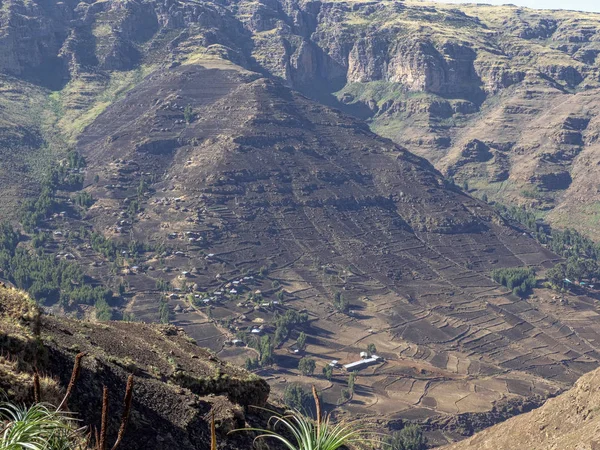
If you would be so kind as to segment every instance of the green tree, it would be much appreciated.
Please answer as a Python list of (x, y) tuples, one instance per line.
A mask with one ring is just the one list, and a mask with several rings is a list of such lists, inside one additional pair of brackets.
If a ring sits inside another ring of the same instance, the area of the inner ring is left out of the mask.
[(192, 122), (194, 113), (192, 108), (191, 105), (187, 105), (184, 109), (184, 118), (185, 122), (189, 124), (190, 123)]
[(333, 369), (331, 366), (327, 365), (324, 367), (323, 368), (323, 374), (327, 380), (331, 380), (333, 373)]
[(338, 404), (341, 404), (347, 401), (351, 398), (352, 394), (352, 392), (348, 389), (343, 388), (341, 391), (339, 401), (338, 399)]
[(273, 363), (273, 346), (269, 335), (263, 335), (260, 341), (260, 362), (262, 366), (263, 366)]
[(349, 374), (348, 381), (348, 390), (352, 393), (354, 393), (355, 382), (356, 378), (356, 372), (352, 372)]
[(302, 351), (303, 350), (305, 349), (307, 336), (306, 335), (303, 331), (299, 335), (297, 340), (296, 343), (297, 348)]
[(170, 310), (168, 304), (165, 300), (161, 299), (159, 303), (159, 314), (160, 322), (164, 324), (168, 324), (170, 320)]
[(377, 353), (377, 349), (375, 345), (376, 344), (370, 343), (367, 347), (367, 352), (371, 355), (375, 354)]
[(546, 275), (551, 284), (558, 288), (561, 288), (566, 277), (566, 263), (559, 263), (552, 268), (547, 271)]
[(247, 358), (245, 362), (245, 368), (248, 370), (253, 370), (259, 367), (259, 362), (258, 358), (254, 359), (250, 358)]
[(343, 296), (340, 292), (336, 292), (334, 296), (333, 306), (339, 311), (343, 313), (347, 313), (349, 310), (349, 303)]
[(308, 358), (301, 358), (298, 364), (298, 368), (303, 375), (306, 376), (312, 376), (314, 373), (316, 367), (316, 363), (314, 359)]
[(536, 284), (535, 270), (532, 268), (514, 267), (516, 268), (506, 268), (493, 270), (491, 273), (492, 278), (497, 282), (512, 290), (514, 294), (523, 297), (527, 297)]
[(113, 316), (113, 311), (104, 299), (100, 299), (95, 303), (96, 313), (96, 318), (101, 321), (107, 321), (112, 320)]
[(283, 400), (286, 406), (293, 409), (304, 411), (310, 408), (311, 401), (311, 397), (300, 385), (296, 384), (288, 384), (284, 390)]
[(427, 447), (427, 440), (423, 435), (423, 433), (419, 425), (411, 424), (404, 427), (401, 431), (393, 433), (392, 435), (385, 439), (385, 443), (389, 446), (390, 450), (425, 450)]

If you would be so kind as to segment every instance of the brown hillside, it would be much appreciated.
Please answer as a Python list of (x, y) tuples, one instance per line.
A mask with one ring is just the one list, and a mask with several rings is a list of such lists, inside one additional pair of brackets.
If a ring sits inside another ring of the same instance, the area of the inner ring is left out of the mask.
[(600, 402), (600, 370), (596, 370), (581, 377), (573, 388), (557, 397), (549, 400), (541, 407), (529, 413), (510, 419), (505, 422), (478, 433), (474, 436), (459, 443), (439, 448), (441, 450), (461, 450), (466, 449), (489, 450), (512, 450), (516, 449), (539, 450), (595, 450), (600, 448), (600, 410), (598, 406)]
[[(119, 426), (120, 410), (128, 374), (135, 374), (134, 397), (130, 421), (123, 445), (126, 449), (207, 449), (210, 441), (209, 419), (211, 411), (215, 412), (222, 448), (244, 448), (249, 437), (241, 435), (227, 436), (227, 431), (245, 426), (245, 407), (249, 405), (265, 405), (269, 392), (268, 385), (261, 379), (243, 370), (222, 362), (209, 352), (199, 347), (177, 327), (118, 322), (97, 324), (41, 315), (27, 295), (17, 290), (0, 287), (0, 342), (3, 354), (0, 364), (0, 386), (14, 402), (31, 402), (33, 394), (32, 374), (34, 365), (45, 375), (41, 401), (56, 403), (69, 381), (75, 356), (78, 352), (85, 352), (80, 376), (69, 401), (69, 407), (85, 425), (99, 427), (103, 384), (110, 388), (110, 411), (109, 436), (114, 442)], [(36, 340), (36, 326), (40, 331), (41, 342)]]
[[(78, 149), (88, 158), (86, 189), (97, 200), (82, 221), (68, 220), (58, 228), (77, 230), (83, 222), (119, 242), (134, 240), (165, 244), (166, 251), (158, 260), (152, 252), (138, 256), (135, 270), (125, 267), (120, 272), (132, 291), (126, 309), (142, 320), (157, 320), (158, 300), (168, 295), (176, 324), (224, 358), (240, 364), (257, 354), (253, 349), (226, 345), (234, 336), (262, 323), (269, 335), (274, 332), (276, 315), (290, 310), (307, 311), (311, 322), (302, 328), (310, 337), (307, 353), (318, 361), (317, 372), (333, 358), (350, 363), (367, 343), (374, 342), (387, 363), (364, 371), (359, 379), (363, 387), (347, 410), (387, 417), (427, 418), (431, 416), (489, 411), (494, 403), (547, 395), (568, 386), (586, 371), (597, 367), (599, 354), (592, 339), (598, 306), (589, 298), (559, 308), (546, 290), (537, 298), (522, 301), (494, 283), (487, 275), (492, 268), (531, 265), (543, 270), (558, 258), (521, 231), (506, 224), (488, 206), (449, 186), (430, 164), (371, 132), (359, 121), (318, 104), (274, 82), (235, 67), (215, 68), (186, 65), (155, 72), (102, 114), (79, 136)], [(262, 372), (279, 394), (290, 379), (309, 385), (314, 379), (295, 378), (298, 355), (290, 355), (293, 336), (277, 351), (277, 365)], [(83, 249), (72, 249), (78, 260), (98, 279), (111, 280), (110, 266), (97, 264), (99, 256)], [(346, 379), (340, 370), (325, 398), (333, 406)], [(335, 311), (332, 301), (337, 291), (350, 303), (351, 314)], [(189, 309), (195, 295), (208, 298), (211, 317), (203, 303)], [(172, 291), (163, 294), (157, 290), (157, 280), (171, 281)], [(148, 179), (149, 189), (141, 198), (137, 192), (142, 179)], [(187, 105), (193, 110), (194, 118), (186, 124), (184, 110)], [(139, 200), (141, 210), (131, 214), (128, 204)], [(248, 295), (261, 290), (262, 304)], [(285, 304), (273, 304), (281, 290)], [(217, 299), (212, 292), (225, 292)]]
[[(32, 291), (52, 315), (46, 324), (86, 332), (60, 315), (94, 318), (94, 311), (144, 322), (169, 322), (176, 328), (109, 323), (110, 337), (94, 324), (92, 341), (119, 352), (111, 368), (134, 365), (152, 373), (148, 356), (108, 338), (127, 340), (129, 329), (166, 351), (172, 336), (178, 355), (190, 352), (180, 329), (231, 364), (248, 366), (267, 379), (276, 397), (292, 382), (322, 388), (326, 407), (351, 414), (368, 414), (383, 422), (410, 419), (440, 425), (458, 416), (472, 426), (432, 426), (440, 443), (523, 410), (560, 391), (600, 364), (599, 291), (561, 297), (542, 286), (545, 270), (560, 260), (516, 224), (507, 223), (486, 204), (449, 182), (468, 182), (469, 191), (508, 203), (526, 203), (548, 213), (557, 223), (595, 231), (598, 64), (599, 16), (574, 13), (539, 12), (513, 7), (438, 5), (422, 2), (314, 1), (93, 0), (4, 1), (0, 10), (1, 73), (0, 128), (4, 129), (0, 171), (1, 217), (15, 217), (17, 203), (30, 193), (50, 165), (62, 164), (65, 171), (40, 205), (29, 205), (31, 222), (19, 236), (15, 256), (4, 254), (2, 276)], [(216, 367), (203, 365), (209, 353), (196, 349), (199, 362), (187, 366), (162, 355), (157, 377), (205, 395), (205, 385), (223, 389)], [(86, 273), (75, 280), (66, 277), (52, 290), (8, 266), (22, 259), (37, 261), (73, 265)], [(532, 295), (522, 299), (490, 279), (492, 269), (532, 266), (541, 280)], [(337, 367), (330, 381), (320, 374), (330, 362), (352, 363), (372, 343), (383, 360), (360, 371), (352, 398), (347, 398), (348, 372)], [(66, 362), (65, 349), (87, 347), (87, 342), (53, 332), (63, 344), (55, 359)], [(301, 376), (297, 366), (302, 356), (316, 360), (316, 376)], [(63, 158), (68, 150), (78, 150), (88, 161), (71, 167)], [(84, 290), (99, 283), (113, 290), (99, 300)], [(257, 368), (256, 360), (271, 343), (274, 355)], [(194, 424), (197, 417), (193, 411), (170, 421)], [(301, 332), (306, 333), (306, 349), (294, 348)], [(284, 317), (295, 317), (299, 323), (281, 325)]]
[(593, 236), (600, 228), (596, 181), (598, 135), (600, 14), (565, 11), (530, 10), (513, 6), (439, 4), (421, 1), (385, 2), (349, 1), (314, 2), (310, 1), (262, 2), (239, 0), (231, 2), (146, 0), (64, 1), (35, 2), (6, 0), (0, 13), (2, 28), (0, 38), (2, 89), (0, 124), (6, 167), (0, 167), (0, 193), (5, 199), (0, 206), (8, 215), (24, 187), (27, 195), (43, 168), (74, 143), (80, 132), (107, 107), (154, 70), (188, 62), (227, 61), (278, 80), (325, 104), (332, 104), (369, 120), (372, 129), (435, 163), (437, 168), (479, 194), (501, 202), (526, 205), (547, 213), (549, 221), (559, 226), (572, 226)]

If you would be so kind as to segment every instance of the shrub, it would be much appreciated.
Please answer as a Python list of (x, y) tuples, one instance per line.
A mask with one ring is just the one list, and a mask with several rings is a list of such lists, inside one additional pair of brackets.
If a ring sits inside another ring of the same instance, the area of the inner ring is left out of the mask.
[(427, 439), (423, 435), (421, 428), (417, 425), (410, 424), (404, 427), (401, 431), (393, 433), (392, 435), (384, 440), (388, 447), (385, 447), (390, 450), (426, 450)]
[(314, 359), (306, 358), (301, 358), (298, 364), (298, 368), (304, 376), (309, 376), (313, 375), (316, 367), (316, 364)]
[(506, 268), (493, 270), (491, 273), (492, 278), (497, 282), (512, 290), (514, 294), (522, 297), (526, 297), (536, 284), (535, 272), (533, 268), (522, 268), (519, 267), (515, 268)]

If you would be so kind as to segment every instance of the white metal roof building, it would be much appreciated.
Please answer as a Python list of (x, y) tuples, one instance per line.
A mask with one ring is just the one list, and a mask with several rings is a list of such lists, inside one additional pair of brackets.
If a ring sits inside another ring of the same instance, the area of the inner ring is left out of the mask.
[(342, 366), (348, 371), (360, 370), (362, 369), (380, 362), (384, 359), (376, 355), (373, 355), (369, 358), (364, 359)]

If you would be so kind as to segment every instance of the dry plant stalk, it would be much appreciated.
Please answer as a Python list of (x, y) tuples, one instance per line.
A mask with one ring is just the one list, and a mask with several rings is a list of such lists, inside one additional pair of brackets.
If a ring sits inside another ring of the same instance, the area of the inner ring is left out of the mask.
[(33, 381), (34, 399), (35, 403), (39, 403), (41, 399), (40, 390), (40, 380), (38, 371), (36, 370), (33, 377)]
[(99, 435), (97, 427), (94, 427), (94, 433), (95, 441), (96, 445), (95, 448), (98, 448), (99, 442)]
[(116, 450), (120, 444), (124, 435), (125, 431), (128, 421), (130, 413), (133, 394), (133, 389), (134, 379), (133, 375), (129, 375), (126, 387), (126, 390), (124, 400), (124, 407), (121, 419), (121, 422), (116, 442), (115, 443), (112, 448), (112, 450)]
[(71, 394), (80, 372), (81, 366), (81, 359), (88, 354), (83, 352), (77, 354), (75, 360), (70, 380), (64, 397), (57, 409), (57, 411), (61, 410), (65, 406), (67, 405), (67, 401)]
[(108, 389), (105, 385), (103, 388), (102, 409), (101, 424), (100, 435), (100, 439), (97, 445), (98, 450), (106, 450), (106, 437), (107, 433), (108, 411)]
[(215, 423), (215, 416), (214, 409), (212, 410), (211, 419), (211, 450), (217, 450), (216, 430)]
[(317, 423), (317, 436), (320, 436), (321, 420), (322, 420), (321, 413), (321, 405), (320, 400), (318, 396), (318, 394), (314, 385), (312, 385), (312, 392), (315, 402), (316, 409)]

